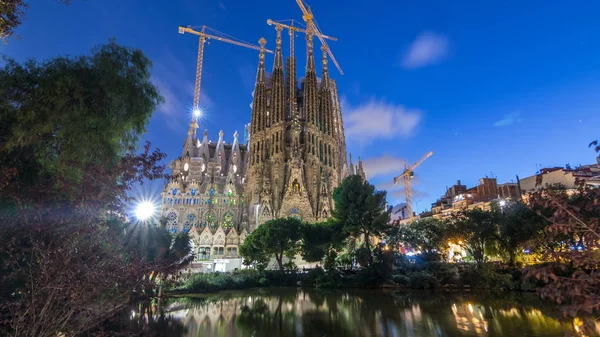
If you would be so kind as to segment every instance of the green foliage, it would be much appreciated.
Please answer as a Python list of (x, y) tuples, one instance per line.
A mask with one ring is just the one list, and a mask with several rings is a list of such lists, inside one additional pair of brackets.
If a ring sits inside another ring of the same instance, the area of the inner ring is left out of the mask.
[(294, 256), (300, 247), (299, 242), (302, 234), (303, 224), (299, 219), (288, 217), (290, 218), (281, 218), (268, 221), (261, 225), (253, 232), (247, 236), (244, 242), (240, 247), (240, 255), (249, 263), (255, 262), (264, 267), (271, 255), (275, 258), (278, 264), (280, 271), (284, 271), (283, 256)]
[(508, 255), (508, 262), (511, 267), (515, 264), (517, 255), (522, 248), (523, 244), (532, 240), (540, 235), (546, 225), (546, 221), (525, 204), (518, 202), (511, 202), (498, 211), (497, 207), (495, 212), (499, 212), (498, 219), (498, 231), (496, 237), (497, 243), (504, 253)]
[(391, 245), (396, 247), (401, 243), (414, 249), (424, 252), (430, 252), (434, 250), (439, 250), (444, 246), (448, 234), (447, 223), (439, 219), (430, 217), (414, 221), (404, 226), (393, 226), (388, 232), (388, 240)]
[(484, 265), (479, 268), (465, 268), (462, 272), (460, 281), (462, 285), (467, 285), (474, 289), (483, 289), (495, 291), (503, 291), (510, 290), (514, 288), (513, 280), (511, 274), (505, 273), (494, 269), (493, 265)]
[(351, 175), (343, 180), (341, 184), (334, 191), (333, 195), (335, 203), (335, 208), (332, 212), (334, 220), (340, 223), (344, 231), (355, 238), (363, 238), (368, 252), (367, 256), (366, 265), (372, 264), (372, 258), (370, 248), (370, 239), (374, 236), (380, 236), (388, 227), (389, 214), (386, 209), (386, 191), (376, 191), (375, 186), (366, 181), (363, 182), (360, 176), (356, 175)]
[(176, 292), (193, 293), (198, 293), (213, 292), (225, 290), (245, 289), (260, 286), (262, 279), (260, 273), (254, 270), (243, 270), (232, 273), (219, 273), (193, 274), (187, 277), (183, 280), (181, 285), (172, 290)]
[(485, 249), (487, 244), (496, 238), (497, 225), (497, 214), (494, 212), (489, 212), (476, 208), (474, 209), (461, 211), (453, 220), (449, 226), (449, 234), (455, 237), (455, 240), (462, 240), (467, 251), (480, 266), (485, 261)]
[(302, 240), (301, 253), (305, 261), (310, 262), (320, 262), (324, 257), (329, 255), (331, 250), (339, 250), (343, 248), (344, 240), (347, 236), (338, 222), (330, 221), (326, 221), (312, 224), (309, 223), (305, 224), (302, 230)]
[(433, 275), (427, 272), (423, 271), (419, 271), (409, 275), (409, 284), (411, 288), (416, 289), (434, 290), (439, 288), (440, 284), (439, 280)]
[(407, 275), (402, 275), (401, 274), (397, 275), (394, 275), (393, 274), (392, 279), (396, 284), (404, 286), (408, 286), (410, 281), (409, 277), (405, 276)]
[(130, 175), (117, 167), (125, 153), (132, 153), (152, 114), (162, 99), (157, 90), (150, 81), (150, 60), (139, 50), (120, 46), (113, 42), (94, 48), (91, 55), (75, 57), (58, 57), (42, 63), (31, 61), (21, 64), (8, 58), (0, 73), (0, 129), (0, 160), (0, 177), (11, 168), (19, 168), (10, 176), (9, 184), (20, 187), (20, 196), (35, 200), (77, 200), (83, 189), (86, 193), (105, 192), (85, 190), (82, 185), (88, 172), (97, 165), (102, 165), (105, 171), (122, 175)]
[(26, 336), (81, 335), (137, 298), (154, 295), (156, 275), (174, 275), (186, 260), (189, 249), (184, 238), (176, 238), (173, 244), (163, 232), (148, 236), (146, 249), (127, 245), (123, 234), (126, 228), (130, 242), (138, 240), (133, 234), (146, 232), (137, 227), (126, 227), (124, 203), (132, 186), (142, 181), (163, 178), (164, 167), (158, 163), (166, 156), (159, 151), (150, 152), (149, 143), (138, 155), (137, 142), (161, 98), (150, 80), (150, 61), (138, 50), (119, 46), (113, 42), (94, 49), (91, 55), (70, 58), (60, 57), (41, 63), (30, 61), (20, 64), (8, 58), (0, 73), (0, 196), (0, 334)]

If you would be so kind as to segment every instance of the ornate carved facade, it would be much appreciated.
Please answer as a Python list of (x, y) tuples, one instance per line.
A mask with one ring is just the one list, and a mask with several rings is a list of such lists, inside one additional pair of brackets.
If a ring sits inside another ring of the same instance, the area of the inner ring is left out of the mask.
[(244, 189), (247, 166), (247, 144), (240, 144), (237, 131), (234, 135), (234, 141), (231, 145), (223, 140), (223, 131), (219, 132), (219, 142), (209, 142), (206, 130), (201, 141), (196, 137), (197, 124), (194, 120), (190, 126), (181, 157), (169, 164), (174, 178), (166, 185), (162, 195), (161, 215), (166, 218), (166, 228), (173, 233), (181, 231), (190, 232), (195, 252), (199, 260), (226, 257), (238, 257), (238, 246), (246, 236), (248, 226), (247, 213), (248, 208), (245, 200)]
[(293, 55), (288, 58), (284, 70), (280, 30), (278, 30), (273, 71), (269, 76), (265, 70), (265, 39), (260, 40), (261, 47), (249, 129), (249, 140), (241, 145), (236, 131), (233, 144), (224, 143), (222, 130), (217, 143), (209, 142), (206, 130), (202, 142), (196, 136), (197, 123), (192, 120), (184, 146), (182, 156), (170, 165), (174, 178), (166, 186), (162, 194), (161, 214), (167, 218), (167, 228), (173, 232), (187, 231), (191, 233), (197, 255), (200, 260), (237, 256), (237, 248), (249, 232), (269, 219), (292, 216), (308, 221), (319, 221), (328, 218), (333, 207), (332, 192), (347, 174), (364, 174), (360, 160), (356, 168), (351, 161), (348, 167), (342, 115), (335, 81), (329, 79), (326, 52), (323, 48), (321, 79), (317, 79), (311, 32), (307, 33), (307, 57), (306, 74), (298, 88), (296, 77), (296, 64)]
[(281, 29), (277, 30), (275, 58), (272, 73), (268, 77), (265, 68), (264, 40), (259, 41), (263, 47), (260, 53), (252, 109), (248, 166), (248, 181), (245, 189), (250, 206), (249, 213), (250, 230), (270, 219), (291, 216), (298, 217), (308, 221), (319, 221), (329, 217), (333, 205), (332, 196), (333, 190), (348, 173), (346, 148), (340, 103), (335, 82), (329, 78), (326, 51), (322, 47), (322, 75), (320, 81), (317, 77), (312, 43), (313, 37), (309, 29), (307, 35), (307, 62), (305, 75), (298, 89), (296, 77), (296, 62), (293, 54), (288, 58), (284, 69), (282, 52)]

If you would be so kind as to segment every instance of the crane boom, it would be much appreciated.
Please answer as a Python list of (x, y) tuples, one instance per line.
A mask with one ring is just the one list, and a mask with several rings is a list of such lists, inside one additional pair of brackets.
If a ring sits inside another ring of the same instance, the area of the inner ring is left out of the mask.
[[(307, 32), (306, 30), (292, 25), (292, 26), (268, 19), (266, 24), (271, 25), (280, 26), (289, 30), (290, 30), (306, 34)], [(329, 40), (336, 41), (339, 40), (335, 37), (330, 36), (326, 35), (322, 35), (323, 38)]]
[(306, 23), (307, 29), (311, 29), (313, 33), (317, 36), (323, 46), (325, 46), (325, 50), (342, 76), (344, 74), (341, 68), (330, 49), (322, 34), (318, 28), (316, 24), (316, 20), (315, 20), (313, 15), (309, 8), (304, 5), (303, 0), (295, 0), (303, 13), (303, 18)]
[[(202, 26), (200, 32), (189, 27), (178, 26), (178, 31), (181, 35), (187, 33), (199, 36), (199, 45), (197, 59), (196, 77), (194, 91), (194, 99), (193, 108), (194, 112), (193, 116), (194, 120), (198, 117), (199, 109), (200, 94), (202, 74), (203, 64), (204, 45), (207, 40), (212, 39), (223, 42), (243, 47), (260, 51), (261, 47), (238, 41), (206, 33), (207, 26)], [(264, 51), (272, 54), (273, 51), (265, 49)]]

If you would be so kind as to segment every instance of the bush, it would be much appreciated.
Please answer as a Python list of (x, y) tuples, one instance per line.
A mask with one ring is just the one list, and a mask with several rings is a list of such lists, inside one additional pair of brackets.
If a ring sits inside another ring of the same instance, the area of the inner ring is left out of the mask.
[(416, 289), (429, 289), (434, 290), (439, 288), (440, 284), (438, 279), (433, 275), (426, 272), (422, 271), (420, 272), (416, 272), (409, 275), (409, 284), (411, 288)]
[(408, 277), (405, 275), (394, 275), (393, 274), (392, 279), (395, 283), (400, 285), (407, 286), (409, 285), (409, 277)]
[(510, 290), (514, 288), (513, 279), (511, 275), (506, 273), (502, 273), (496, 270), (490, 265), (485, 265), (480, 268), (473, 267), (464, 269), (461, 275), (460, 282), (463, 285), (468, 285), (473, 288), (491, 290), (495, 291)]

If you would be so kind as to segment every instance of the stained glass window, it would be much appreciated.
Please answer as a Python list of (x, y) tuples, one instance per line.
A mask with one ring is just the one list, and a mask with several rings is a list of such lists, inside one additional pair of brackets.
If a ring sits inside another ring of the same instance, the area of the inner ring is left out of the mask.
[(214, 189), (210, 189), (209, 194), (210, 196), (214, 196)]
[(196, 195), (197, 190), (194, 188), (192, 188), (191, 191), (191, 195), (194, 196)]
[(178, 188), (174, 188), (172, 192), (173, 195), (176, 195), (178, 190), (176, 189)]
[(231, 197), (233, 193), (232, 194), (232, 190), (229, 190), (228, 192), (228, 196)]
[(183, 228), (183, 232), (185, 233), (190, 232), (188, 231), (192, 228), (192, 224), (188, 221), (187, 220), (184, 224)]
[(213, 228), (215, 225), (215, 217), (213, 213), (206, 213), (205, 218), (205, 220), (207, 224), (210, 228)]
[(188, 213), (186, 217), (186, 218), (189, 222), (193, 223), (194, 219), (195, 219), (195, 215), (192, 213)]
[(290, 217), (298, 219), (301, 219), (301, 217), (298, 210), (296, 209), (298, 208), (291, 208), (290, 213)]
[(233, 227), (233, 215), (229, 212), (224, 215), (223, 226), (225, 228), (229, 228)]
[(172, 220), (170, 221), (176, 220), (177, 216), (177, 215), (174, 211), (170, 211), (172, 212), (169, 212), (167, 216), (168, 220)]

